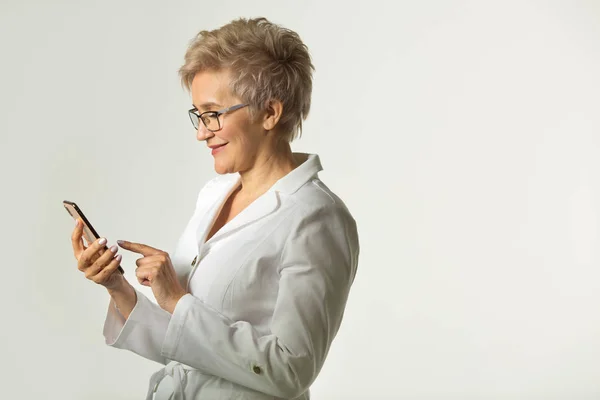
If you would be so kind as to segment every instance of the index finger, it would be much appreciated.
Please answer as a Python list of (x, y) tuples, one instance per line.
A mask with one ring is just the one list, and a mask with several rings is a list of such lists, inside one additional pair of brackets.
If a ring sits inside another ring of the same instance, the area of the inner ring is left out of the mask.
[(160, 250), (144, 244), (126, 241), (122, 240), (118, 240), (117, 243), (121, 248), (140, 254), (144, 256), (148, 256), (162, 253), (162, 251)]

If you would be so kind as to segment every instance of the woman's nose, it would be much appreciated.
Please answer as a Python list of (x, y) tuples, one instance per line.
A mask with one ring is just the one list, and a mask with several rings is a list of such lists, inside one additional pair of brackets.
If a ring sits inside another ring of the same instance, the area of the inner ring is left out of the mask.
[(200, 123), (197, 130), (197, 140), (200, 141), (204, 141), (214, 136), (214, 133), (210, 131), (205, 127), (203, 123)]

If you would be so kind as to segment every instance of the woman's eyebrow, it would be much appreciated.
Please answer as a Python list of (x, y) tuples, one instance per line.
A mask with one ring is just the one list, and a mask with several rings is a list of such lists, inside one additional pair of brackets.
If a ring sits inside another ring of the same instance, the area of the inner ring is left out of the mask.
[(203, 103), (198, 106), (192, 104), (192, 106), (197, 109), (195, 110), (214, 108), (218, 108), (223, 107), (219, 104), (214, 102), (207, 102)]

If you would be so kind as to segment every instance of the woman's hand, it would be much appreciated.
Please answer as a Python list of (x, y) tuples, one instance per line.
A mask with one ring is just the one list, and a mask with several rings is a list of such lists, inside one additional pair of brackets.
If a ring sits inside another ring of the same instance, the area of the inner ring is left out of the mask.
[(86, 247), (83, 241), (83, 224), (78, 218), (71, 238), (74, 255), (78, 262), (78, 269), (84, 273), (86, 278), (109, 289), (115, 289), (123, 282), (123, 275), (119, 272), (114, 273), (118, 269), (121, 259), (121, 255), (115, 256), (117, 250), (117, 246), (113, 246), (108, 252), (105, 248), (106, 238), (99, 239), (90, 244)]
[(179, 282), (168, 253), (163, 251), (143, 244), (124, 241), (117, 241), (120, 247), (142, 255), (144, 256), (136, 260), (136, 276), (140, 284), (151, 287), (154, 295), (160, 307), (172, 314), (179, 299), (187, 293)]

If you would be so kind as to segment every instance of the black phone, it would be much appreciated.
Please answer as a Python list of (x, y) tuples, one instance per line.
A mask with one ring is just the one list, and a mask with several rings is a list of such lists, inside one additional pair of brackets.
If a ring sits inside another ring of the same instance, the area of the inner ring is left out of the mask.
[[(75, 220), (79, 218), (84, 222), (83, 232), (84, 236), (89, 244), (100, 238), (97, 232), (86, 217), (80, 208), (76, 203), (70, 201), (64, 200), (63, 205), (67, 211), (73, 218)], [(119, 265), (118, 269), (121, 274), (125, 274), (123, 268)], [(103, 246), (107, 251), (108, 247)]]

